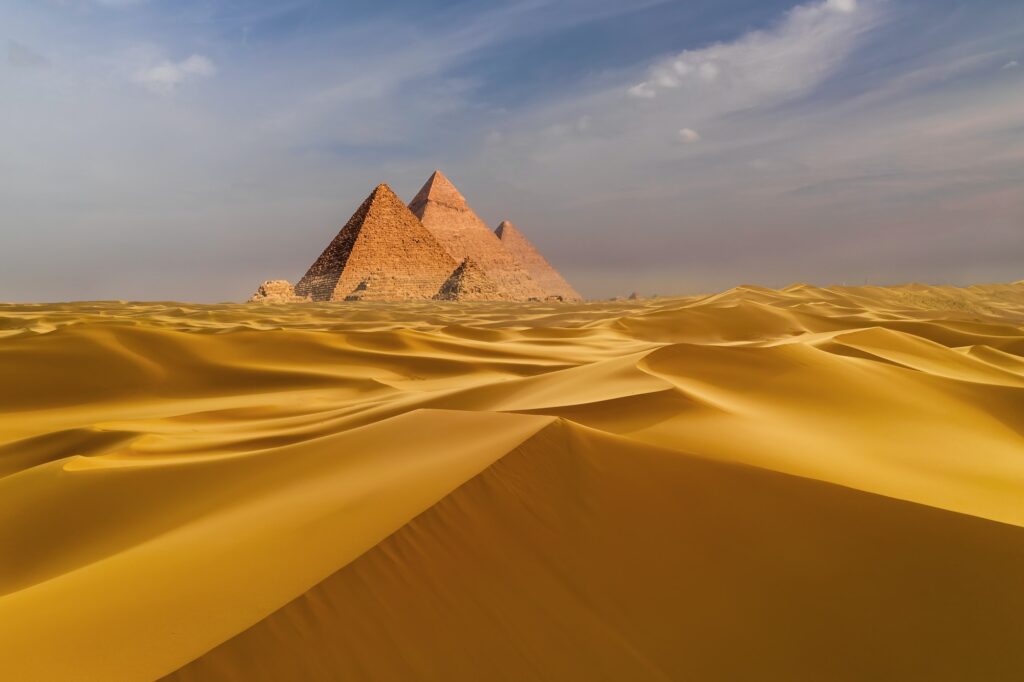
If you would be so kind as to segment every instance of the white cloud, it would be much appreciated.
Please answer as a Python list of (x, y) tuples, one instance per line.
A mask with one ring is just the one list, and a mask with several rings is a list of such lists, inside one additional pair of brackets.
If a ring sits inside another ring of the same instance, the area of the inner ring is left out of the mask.
[(712, 62), (705, 62), (699, 65), (699, 69), (700, 77), (707, 82), (714, 82), (718, 77), (720, 73), (720, 69), (718, 65)]
[(841, 13), (851, 13), (857, 10), (857, 0), (828, 0), (826, 4), (828, 8)]
[(181, 84), (194, 80), (211, 76), (216, 73), (216, 67), (210, 59), (202, 55), (194, 54), (183, 60), (175, 63), (167, 59), (138, 72), (134, 78), (136, 82), (155, 92), (164, 94), (172, 92)]
[(1017, 68), (1020, 66), (1019, 61), (1013, 60), (1004, 65), (1001, 69), (1007, 70)]
[(664, 70), (653, 74), (653, 78), (654, 84), (660, 87), (667, 88), (672, 88), (677, 87), (680, 83), (679, 79), (676, 74), (667, 70)]
[(656, 91), (649, 82), (641, 82), (628, 89), (628, 93), (631, 97), (643, 99), (648, 99), (656, 97)]
[(682, 128), (677, 133), (677, 137), (679, 141), (685, 144), (691, 144), (699, 141), (702, 139), (700, 134), (696, 131), (690, 128)]
[(694, 99), (718, 98), (718, 103), (728, 109), (739, 109), (805, 92), (824, 80), (849, 52), (861, 32), (871, 26), (874, 18), (873, 5), (858, 4), (857, 0), (826, 0), (796, 7), (788, 12), (780, 23), (772, 29), (751, 32), (732, 42), (714, 44), (704, 48), (685, 51), (654, 66), (646, 79), (627, 90), (631, 96), (650, 99), (665, 91), (685, 92)]

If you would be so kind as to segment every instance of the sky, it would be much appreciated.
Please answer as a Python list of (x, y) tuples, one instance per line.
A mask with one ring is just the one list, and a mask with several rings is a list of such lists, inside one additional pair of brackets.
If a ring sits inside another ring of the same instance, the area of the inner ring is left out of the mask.
[(264, 279), (298, 279), (376, 184), (386, 182), (408, 201), (436, 167), (446, 172), (489, 226), (511, 219), (586, 297), (707, 293), (739, 285), (936, 283), (959, 284), (1024, 280), (1024, 3), (1019, 0), (492, 0), (275, 0), (5, 0), (0, 5), (0, 300), (244, 300)]

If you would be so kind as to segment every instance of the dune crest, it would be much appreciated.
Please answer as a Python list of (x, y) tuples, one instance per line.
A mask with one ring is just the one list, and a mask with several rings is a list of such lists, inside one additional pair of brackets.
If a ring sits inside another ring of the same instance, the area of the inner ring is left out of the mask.
[[(267, 679), (1012, 679), (1024, 675), (1019, 633), (1024, 630), (1024, 367), (1024, 284), (967, 287), (742, 287), (709, 296), (572, 304), (409, 301), (277, 306), (105, 303), (0, 306), (0, 434), (0, 678), (24, 680)], [(485, 286), (475, 275), (452, 285)]]

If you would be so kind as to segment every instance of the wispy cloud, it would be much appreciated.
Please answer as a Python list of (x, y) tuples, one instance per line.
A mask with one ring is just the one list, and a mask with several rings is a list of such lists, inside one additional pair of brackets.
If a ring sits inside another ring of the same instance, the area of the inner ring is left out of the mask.
[(134, 81), (155, 92), (168, 95), (181, 85), (188, 82), (212, 76), (216, 73), (216, 68), (213, 62), (207, 57), (198, 54), (194, 54), (178, 62), (163, 60), (158, 63), (139, 70), (134, 77)]
[(642, 99), (652, 99), (657, 96), (657, 92), (653, 85), (645, 81), (634, 85), (629, 88), (627, 92), (630, 96)]
[[(753, 142), (773, 133), (763, 125), (752, 124), (740, 130), (730, 128), (729, 116), (756, 117), (758, 111), (768, 112), (785, 103), (807, 97), (845, 65), (848, 58), (885, 18), (877, 0), (824, 0), (794, 7), (769, 27), (658, 60), (646, 70), (645, 78), (623, 87), (614, 86), (558, 100), (546, 108), (529, 112), (504, 130), (502, 148), (490, 144), (488, 153), (519, 157), (519, 163), (538, 162), (553, 170), (561, 164), (586, 164), (600, 169), (599, 158), (614, 158), (650, 168), (674, 160), (680, 154), (679, 147), (668, 142), (716, 141), (722, 147), (700, 145), (704, 153)], [(582, 115), (592, 117), (587, 136), (573, 135), (553, 143), (551, 132), (572, 130), (567, 122)], [(680, 120), (688, 124), (680, 130)]]
[(808, 91), (824, 80), (856, 45), (859, 37), (874, 24), (878, 14), (874, 5), (853, 0), (828, 0), (821, 2), (798, 6), (788, 12), (783, 20), (771, 29), (750, 32), (737, 40), (719, 43), (700, 49), (685, 51), (654, 66), (645, 80), (630, 87), (629, 95), (648, 99), (676, 94), (677, 98), (710, 98), (718, 111), (734, 110), (773, 102)]

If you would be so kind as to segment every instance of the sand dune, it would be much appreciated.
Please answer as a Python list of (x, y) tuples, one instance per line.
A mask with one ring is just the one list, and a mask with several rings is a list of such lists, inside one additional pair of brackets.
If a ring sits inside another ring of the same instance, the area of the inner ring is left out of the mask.
[(1024, 284), (975, 287), (742, 287), (713, 296), (576, 304), (421, 303), (267, 306), (104, 303), (0, 306), (0, 595), (0, 680), (266, 679), (722, 679), (1015, 679), (1024, 675), (1024, 323)]

